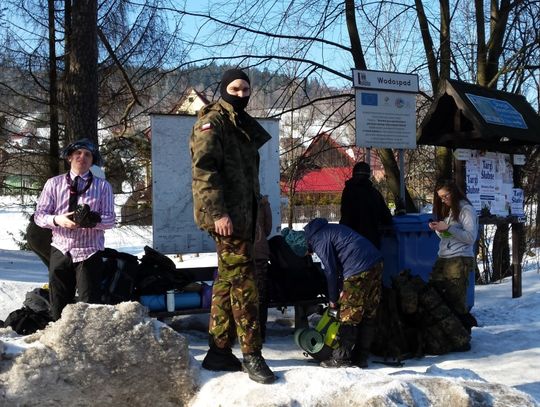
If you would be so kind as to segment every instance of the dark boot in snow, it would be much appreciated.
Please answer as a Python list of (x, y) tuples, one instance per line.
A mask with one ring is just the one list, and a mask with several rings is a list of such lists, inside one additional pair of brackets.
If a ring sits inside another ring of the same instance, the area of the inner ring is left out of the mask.
[(331, 358), (320, 363), (320, 366), (327, 368), (331, 368), (348, 367), (353, 366), (352, 361), (352, 356), (355, 345), (358, 329), (356, 325), (345, 325), (341, 324), (339, 328), (338, 335), (338, 339), (339, 347), (333, 350)]
[(273, 372), (270, 369), (259, 351), (252, 353), (243, 355), (243, 370), (248, 374), (250, 379), (259, 383), (266, 384), (271, 384), (277, 379)]
[(370, 352), (370, 348), (375, 334), (375, 330), (376, 328), (374, 319), (366, 319), (361, 322), (358, 327), (358, 334), (355, 348), (353, 352), (352, 358), (353, 364), (361, 368), (368, 368), (368, 360)]
[(230, 348), (225, 348), (221, 349), (214, 345), (211, 345), (209, 350), (206, 355), (202, 363), (202, 367), (207, 370), (216, 371), (241, 371), (242, 367), (241, 363), (237, 357), (235, 356)]

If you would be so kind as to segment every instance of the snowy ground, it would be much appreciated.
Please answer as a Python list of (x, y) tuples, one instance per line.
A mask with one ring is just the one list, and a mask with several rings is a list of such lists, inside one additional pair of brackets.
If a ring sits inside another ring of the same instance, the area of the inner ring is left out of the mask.
[[(302, 355), (294, 342), (291, 324), (294, 319), (293, 310), (288, 310), (284, 315), (274, 309), (270, 314), (268, 337), (263, 353), (272, 369), (277, 373), (279, 380), (274, 385), (266, 386), (251, 382), (244, 373), (217, 373), (201, 370), (200, 377), (201, 389), (192, 406), (284, 405), (299, 406), (324, 405), (341, 405), (345, 393), (351, 405), (358, 405), (369, 397), (377, 397), (389, 401), (379, 405), (412, 405), (400, 392), (403, 386), (409, 386), (413, 405), (445, 405), (442, 401), (438, 404), (430, 404), (425, 395), (429, 393), (418, 380), (426, 378), (444, 378), (437, 390), (441, 395), (450, 394), (452, 385), (463, 386), (466, 381), (469, 390), (476, 385), (484, 387), (499, 384), (510, 386), (531, 396), (534, 401), (520, 405), (534, 405), (540, 401), (540, 281), (539, 258), (528, 258), (523, 277), (523, 296), (512, 300), (511, 281), (507, 279), (501, 283), (476, 287), (474, 314), (481, 325), (473, 330), (472, 351), (406, 361), (402, 368), (388, 367), (374, 362), (380, 359), (374, 356), (367, 370), (352, 368), (332, 370), (320, 368)], [(33, 253), (20, 251), (9, 232), (16, 236), (25, 226), (26, 220), (17, 207), (4, 206), (0, 208), (0, 319), (4, 319), (13, 310), (21, 307), (26, 291), (47, 282), (47, 270)], [(151, 245), (151, 233), (146, 228), (132, 229), (117, 229), (107, 232), (106, 246), (138, 255), (142, 255), (144, 245)], [(194, 315), (177, 322), (189, 339), (191, 352), (196, 361), (201, 361), (207, 348), (206, 324), (208, 315)], [(185, 256), (180, 266), (215, 264), (215, 256), (206, 255), (201, 257)], [(492, 388), (493, 395), (499, 390)]]

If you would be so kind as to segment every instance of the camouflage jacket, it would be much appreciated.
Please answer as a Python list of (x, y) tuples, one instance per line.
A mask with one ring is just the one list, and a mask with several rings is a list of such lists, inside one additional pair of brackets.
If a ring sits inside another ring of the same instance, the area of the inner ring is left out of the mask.
[(233, 227), (233, 236), (253, 241), (254, 227), (257, 204), (256, 199), (259, 195), (259, 156), (258, 149), (271, 138), (257, 121), (247, 114), (238, 115), (228, 103), (220, 99), (218, 101), (202, 108), (192, 131), (190, 142), (190, 148), (192, 160), (192, 185), (194, 217), (197, 226), (209, 232), (214, 231), (214, 221), (227, 214), (231, 217)]

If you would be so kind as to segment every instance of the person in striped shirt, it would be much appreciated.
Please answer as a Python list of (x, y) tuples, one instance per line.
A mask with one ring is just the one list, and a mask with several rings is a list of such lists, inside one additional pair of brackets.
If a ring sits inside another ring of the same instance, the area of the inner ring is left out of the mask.
[[(75, 295), (77, 291), (79, 301), (98, 304), (101, 300), (101, 284), (104, 267), (101, 252), (104, 248), (104, 231), (115, 226), (114, 197), (111, 186), (106, 180), (94, 176), (90, 170), (92, 164), (101, 165), (101, 159), (98, 149), (89, 139), (82, 139), (69, 144), (62, 152), (62, 157), (70, 163), (70, 172), (48, 179), (39, 197), (34, 218), (38, 226), (52, 229), (52, 238), (49, 271), (49, 287), (52, 319), (58, 321), (65, 306), (75, 301)], [(72, 219), (77, 205), (87, 204), (93, 212), (97, 213), (101, 220), (92, 227), (83, 227)]]

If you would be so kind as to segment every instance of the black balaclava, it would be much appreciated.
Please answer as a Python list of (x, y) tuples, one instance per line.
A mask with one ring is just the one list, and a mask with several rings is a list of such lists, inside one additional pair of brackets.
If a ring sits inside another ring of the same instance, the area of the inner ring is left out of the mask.
[(220, 89), (221, 98), (233, 106), (233, 107), (236, 112), (240, 112), (244, 110), (248, 103), (250, 96), (243, 97), (239, 97), (235, 95), (232, 95), (227, 92), (227, 86), (232, 82), (237, 79), (242, 79), (246, 81), (250, 84), (250, 81), (248, 77), (242, 70), (236, 69), (231, 69), (224, 72), (221, 80)]

